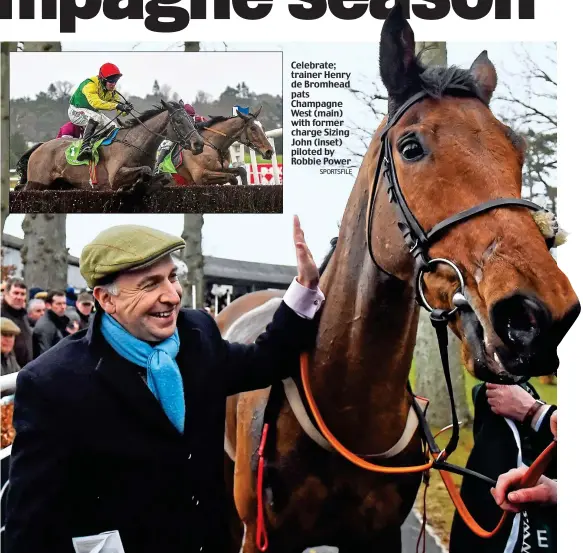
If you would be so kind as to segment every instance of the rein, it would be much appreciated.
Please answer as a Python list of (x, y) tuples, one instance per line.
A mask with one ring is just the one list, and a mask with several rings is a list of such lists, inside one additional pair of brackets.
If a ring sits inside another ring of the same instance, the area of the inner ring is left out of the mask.
[[(178, 145), (185, 149), (190, 149), (189, 140), (192, 135), (197, 132), (193, 122), (193, 130), (184, 137), (177, 129), (174, 122), (174, 116), (178, 113), (182, 111), (186, 114), (187, 118), (189, 119), (187, 112), (182, 108), (175, 110), (171, 115), (169, 112), (169, 117), (172, 128), (177, 136), (179, 140), (174, 140), (152, 130), (143, 123), (134, 113), (140, 113), (135, 110), (131, 110), (131, 113), (136, 119), (140, 125), (153, 135)], [(142, 152), (144, 151), (134, 145), (128, 143)]]

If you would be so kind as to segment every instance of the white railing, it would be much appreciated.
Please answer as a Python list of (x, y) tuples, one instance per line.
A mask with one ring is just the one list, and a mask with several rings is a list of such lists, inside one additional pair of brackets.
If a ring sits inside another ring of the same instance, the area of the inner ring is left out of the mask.
[[(281, 179), (275, 146), (274, 139), (283, 136), (283, 128), (266, 131), (265, 134), (267, 136), (272, 147), (273, 154), (271, 159), (273, 175), (273, 184), (277, 185), (281, 185)], [(231, 162), (235, 163), (245, 163), (245, 145), (237, 142), (230, 147)], [(256, 152), (253, 149), (249, 149), (251, 164), (250, 163), (255, 183), (258, 184), (261, 182), (260, 174), (258, 169)]]
[(16, 380), (18, 373), (16, 372), (0, 376), (0, 392), (9, 392), (13, 393), (16, 388)]

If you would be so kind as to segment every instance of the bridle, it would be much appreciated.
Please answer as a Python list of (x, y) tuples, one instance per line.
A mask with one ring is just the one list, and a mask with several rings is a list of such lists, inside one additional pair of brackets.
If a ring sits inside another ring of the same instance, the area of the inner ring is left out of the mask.
[[(520, 198), (495, 198), (446, 218), (429, 230), (425, 231), (408, 205), (398, 181), (389, 133), (409, 108), (431, 95), (424, 90), (410, 97), (395, 113), (381, 133), (381, 149), (366, 213), (367, 243), (370, 256), (377, 268), (392, 279), (398, 278), (382, 267), (375, 258), (372, 246), (372, 221), (378, 185), (382, 173), (386, 178), (389, 201), (396, 206), (399, 219), (398, 225), (415, 263), (414, 282), (417, 303), (430, 312), (430, 319), (436, 331), (443, 368), (451, 406), (452, 424), (452, 435), (445, 448), (439, 449), (421, 407), (413, 400), (412, 405), (417, 415), (430, 455), (427, 462), (421, 465), (405, 467), (389, 467), (373, 464), (359, 457), (344, 447), (332, 434), (325, 424), (316, 405), (309, 383), (309, 356), (306, 352), (301, 355), (301, 375), (305, 396), (320, 431), (338, 453), (360, 468), (385, 474), (407, 474), (425, 472), (432, 468), (438, 469), (460, 516), (473, 532), (483, 538), (490, 538), (499, 531), (508, 516), (506, 511), (496, 527), (492, 531), (485, 530), (475, 521), (467, 509), (450, 474), (455, 473), (479, 478), (494, 487), (497, 483), (490, 478), (465, 468), (450, 464), (446, 460), (456, 448), (459, 440), (459, 424), (455, 408), (447, 348), (447, 325), (459, 309), (471, 309), (465, 295), (465, 285), (462, 272), (453, 261), (445, 258), (431, 258), (428, 249), (452, 227), (477, 215), (499, 207), (524, 207), (536, 211), (548, 211), (534, 203)], [(445, 264), (454, 270), (460, 286), (452, 298), (454, 305), (451, 309), (434, 308), (427, 302), (423, 290), (423, 275), (434, 270), (438, 264)], [(534, 485), (547, 467), (556, 445), (554, 440), (534, 462), (521, 480), (521, 488)], [(475, 92), (465, 86), (451, 85), (443, 93), (453, 96), (478, 97)], [(546, 246), (552, 247), (554, 239), (549, 239)]]
[[(177, 138), (177, 141), (172, 139), (154, 131), (144, 124), (139, 118), (140, 113), (135, 110), (130, 111), (138, 121), (140, 125), (144, 127), (149, 133), (153, 135), (178, 145), (184, 149), (189, 150), (190, 148), (190, 139), (192, 135), (198, 132), (194, 123), (184, 108), (176, 108), (171, 114), (169, 111), (169, 116), (170, 124), (174, 133)], [(185, 119), (189, 121), (192, 125), (192, 130), (187, 135), (183, 135), (177, 127), (174, 117), (182, 112), (185, 114)], [(137, 146), (129, 142), (125, 139), (116, 141), (118, 141), (142, 151), (146, 155), (148, 153)], [(134, 112), (139, 113), (136, 116)]]
[[(239, 142), (250, 149), (252, 149), (255, 151), (259, 151), (258, 149), (251, 141), (242, 139), (241, 136), (246, 129), (248, 124), (245, 120), (245, 124), (234, 136), (229, 136), (225, 133), (221, 131), (208, 127), (201, 129), (201, 132), (208, 131), (221, 136), (225, 138), (232, 139)], [(203, 136), (204, 143), (208, 146), (215, 150), (219, 155), (221, 165), (225, 160), (224, 156), (226, 152), (222, 150), (213, 143), (208, 140), (205, 140)]]

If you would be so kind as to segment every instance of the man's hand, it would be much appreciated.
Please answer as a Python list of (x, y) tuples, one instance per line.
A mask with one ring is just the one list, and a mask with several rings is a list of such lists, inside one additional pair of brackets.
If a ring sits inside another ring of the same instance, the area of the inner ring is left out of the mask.
[(487, 390), (486, 391), (487, 400), (492, 410), (495, 414), (510, 418), (521, 423), (531, 407), (535, 403), (535, 399), (526, 391), (521, 387), (517, 385), (502, 385), (486, 383)]
[(524, 466), (520, 468), (513, 469), (506, 473), (499, 476), (496, 486), (490, 490), (497, 504), (504, 510), (514, 512), (519, 512), (521, 505), (527, 503), (556, 504), (557, 500), (557, 486), (556, 482), (542, 475), (535, 487), (519, 489), (508, 493), (509, 489), (519, 485), (520, 480), (529, 468)]
[(298, 216), (294, 214), (294, 224), (293, 235), (296, 251), (298, 274), (297, 280), (302, 286), (316, 290), (319, 282), (319, 273), (318, 268), (308, 247), (305, 241), (303, 230), (301, 228)]

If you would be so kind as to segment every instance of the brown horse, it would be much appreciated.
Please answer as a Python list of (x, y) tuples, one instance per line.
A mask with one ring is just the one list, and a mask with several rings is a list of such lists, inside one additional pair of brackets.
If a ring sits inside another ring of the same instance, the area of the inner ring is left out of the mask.
[(21, 176), (21, 190), (40, 190), (53, 188), (65, 184), (69, 187), (94, 190), (112, 189), (110, 190), (137, 188), (150, 183), (157, 149), (165, 138), (175, 141), (193, 152), (193, 155), (202, 153), (203, 139), (196, 130), (192, 119), (184, 109), (183, 103), (161, 101), (161, 106), (145, 112), (138, 117), (122, 123), (114, 142), (109, 146), (101, 148), (99, 152), (100, 158), (96, 168), (96, 184), (91, 183), (88, 165), (70, 165), (66, 160), (65, 151), (71, 144), (71, 139), (55, 139), (35, 147), (25, 153), (18, 163), (17, 169)]
[(178, 174), (185, 179), (187, 184), (203, 185), (210, 184), (238, 184), (237, 177), (241, 177), (243, 186), (249, 184), (245, 167), (229, 167), (229, 148), (238, 141), (259, 152), (263, 158), (268, 159), (272, 158), (273, 150), (271, 144), (260, 126), (255, 123), (261, 110), (261, 106), (254, 114), (246, 115), (237, 110), (237, 116), (229, 117), (218, 116), (198, 125), (198, 129), (205, 141), (203, 153), (196, 156), (189, 152), (184, 152), (182, 165), (178, 169)]
[[(373, 137), (344, 212), (337, 244), (319, 283), (327, 298), (321, 312), (317, 340), (309, 362), (309, 382), (326, 425), (344, 446), (380, 465), (413, 466), (424, 462), (420, 431), (409, 426), (412, 399), (407, 389), (418, 320), (414, 262), (398, 225), (403, 224), (381, 181), (371, 215), (371, 247), (377, 261), (391, 276), (378, 269), (367, 248), (367, 213), (381, 147), (381, 126)], [(484, 51), (467, 71), (456, 68), (422, 68), (414, 53), (414, 35), (397, 3), (383, 26), (380, 47), (380, 71), (389, 95), (389, 118), (414, 95), (425, 89), (430, 95), (410, 106), (388, 133), (396, 173), (408, 205), (425, 230), (454, 214), (493, 198), (520, 198), (524, 143), (491, 113), (488, 104), (496, 85), (496, 72)], [(461, 270), (472, 315), (461, 323), (457, 314), (449, 325), (462, 341), (467, 369), (496, 377), (554, 372), (558, 365), (557, 346), (581, 310), (568, 278), (559, 269), (528, 209), (508, 206), (484, 212), (453, 227), (429, 248), (432, 258), (450, 258)], [(388, 476), (359, 469), (326, 447), (306, 422), (301, 427), (302, 408), (294, 398), (294, 379), (285, 380), (287, 396), (277, 418), (276, 448), (264, 504), (270, 551), (280, 553), (295, 552), (322, 544), (339, 547), (341, 553), (401, 551), (400, 527), (411, 509), (418, 490), (420, 474)], [(256, 491), (257, 452), (261, 435), (261, 423), (269, 389), (228, 397), (225, 450), (234, 460), (227, 477), (244, 531), (238, 537), (242, 553), (255, 553), (258, 503)], [(216, 317), (225, 339), (250, 343), (266, 327), (282, 297), (264, 291), (237, 299)], [(430, 304), (449, 310), (459, 282), (453, 271), (443, 264), (425, 278), (425, 295)], [(461, 96), (454, 93), (458, 84), (473, 93)]]

